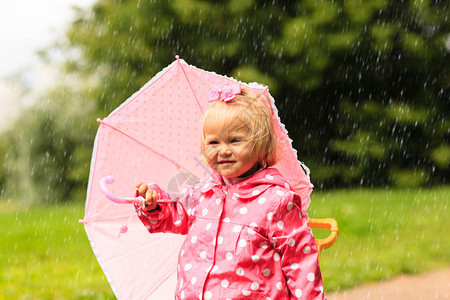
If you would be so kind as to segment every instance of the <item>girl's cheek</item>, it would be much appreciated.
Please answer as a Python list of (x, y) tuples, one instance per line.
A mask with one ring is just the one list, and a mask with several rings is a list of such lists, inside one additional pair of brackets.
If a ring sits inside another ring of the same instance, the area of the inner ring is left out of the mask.
[(220, 146), (216, 145), (211, 145), (213, 146), (209, 146), (208, 151), (208, 152), (210, 155), (211, 156), (216, 156), (217, 154), (220, 150)]
[(218, 150), (213, 147), (206, 147), (204, 151), (204, 155), (207, 161), (209, 162), (213, 160), (217, 156)]
[(207, 157), (206, 160), (206, 162), (210, 168), (215, 169), (216, 169), (216, 160), (210, 157)]

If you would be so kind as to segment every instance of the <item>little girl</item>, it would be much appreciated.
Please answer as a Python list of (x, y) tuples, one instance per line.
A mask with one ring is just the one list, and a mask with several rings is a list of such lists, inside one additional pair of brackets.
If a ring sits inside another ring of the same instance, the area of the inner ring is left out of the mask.
[(178, 258), (178, 277), (175, 299), (324, 299), (322, 280), (318, 262), (318, 253), (315, 241), (307, 224), (307, 216), (301, 213), (301, 199), (290, 187), (278, 170), (272, 167), (277, 162), (276, 139), (272, 125), (270, 100), (266, 92), (257, 94), (249, 88), (240, 85), (232, 86), (226, 85), (209, 93), (210, 105), (203, 117), (201, 137), (202, 159), (213, 171), (212, 179), (195, 185), (175, 199), (155, 185), (137, 184), (137, 194), (145, 198), (145, 205), (137, 208), (138, 216), (150, 233), (169, 232), (187, 235)]

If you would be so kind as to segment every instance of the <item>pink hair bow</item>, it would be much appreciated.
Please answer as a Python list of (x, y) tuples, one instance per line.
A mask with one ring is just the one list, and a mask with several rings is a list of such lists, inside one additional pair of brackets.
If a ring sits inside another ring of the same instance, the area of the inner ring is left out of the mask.
[(228, 102), (235, 98), (235, 95), (241, 93), (241, 86), (238, 84), (231, 85), (227, 84), (223, 85), (221, 85), (213, 87), (208, 93), (208, 96), (209, 102), (214, 101), (219, 101)]

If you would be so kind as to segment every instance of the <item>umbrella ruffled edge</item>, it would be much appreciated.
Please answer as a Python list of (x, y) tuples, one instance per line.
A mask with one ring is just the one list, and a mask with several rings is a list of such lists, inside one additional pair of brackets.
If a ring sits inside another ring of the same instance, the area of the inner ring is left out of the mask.
[[(235, 81), (240, 84), (246, 85), (251, 88), (265, 89), (266, 86), (256, 82), (246, 83), (229, 76), (218, 74), (212, 71), (208, 71), (189, 64), (185, 61), (176, 56), (176, 60), (160, 71), (154, 76), (143, 86), (139, 90), (133, 94), (119, 106), (110, 113), (105, 119), (110, 117), (119, 111), (125, 106), (140, 93), (144, 91), (147, 87), (151, 85), (160, 78), (173, 67), (174, 67), (178, 62), (183, 69), (183, 64), (187, 67), (196, 69), (200, 71), (212, 74), (216, 76), (224, 78)], [(314, 187), (310, 179), (310, 170), (305, 163), (299, 160), (298, 155), (298, 151), (294, 148), (292, 144), (293, 140), (289, 136), (288, 132), (284, 124), (279, 117), (278, 110), (275, 104), (275, 100), (269, 91), (268, 93), (271, 104), (273, 110), (281, 127), (286, 135), (287, 140), (300, 166), (308, 179), (307, 185), (310, 185), (307, 187), (305, 187), (306, 191), (302, 191), (302, 196), (306, 196), (302, 205), (302, 209), (305, 213), (311, 201), (310, 196)], [(91, 169), (92, 171), (92, 164)], [(89, 185), (88, 188), (89, 191)]]

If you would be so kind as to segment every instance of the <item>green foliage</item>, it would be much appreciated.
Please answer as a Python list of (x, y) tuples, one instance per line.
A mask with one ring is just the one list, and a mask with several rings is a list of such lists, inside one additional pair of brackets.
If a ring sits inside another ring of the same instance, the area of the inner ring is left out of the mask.
[[(449, 5), (441, 1), (413, 1), (409, 4), (384, 1), (371, 2), (366, 5), (360, 1), (346, 1), (345, 7), (349, 17), (349, 30), (355, 26), (363, 25), (358, 31), (358, 40), (353, 46), (352, 53), (346, 52), (341, 65), (335, 70), (344, 69), (344, 72), (336, 72), (342, 78), (336, 82), (331, 76), (331, 89), (340, 100), (338, 105), (334, 106), (337, 110), (326, 115), (334, 126), (328, 144), (328, 155), (319, 161), (317, 157), (313, 163), (314, 167), (320, 167), (323, 162), (327, 163), (326, 170), (316, 174), (316, 180), (327, 184), (368, 184), (383, 185), (390, 184), (402, 186), (432, 184), (438, 182), (446, 182), (449, 174), (445, 167), (445, 150), (438, 151), (448, 144), (450, 130), (448, 109), (449, 103), (449, 52), (445, 50), (444, 44), (449, 27), (447, 19)], [(361, 2), (360, 14), (356, 13), (356, 5)]]
[(450, 145), (446, 144), (438, 147), (430, 152), (430, 156), (434, 163), (434, 164), (440, 168), (445, 169), (449, 167), (450, 165)]
[[(336, 139), (331, 142), (331, 149), (341, 154), (340, 161), (340, 166), (349, 164), (358, 170), (357, 176), (349, 176), (344, 172), (340, 179), (348, 183), (356, 182), (359, 180), (381, 184), (387, 181), (396, 186), (421, 186), (437, 178), (439, 173), (445, 173), (446, 155), (446, 147), (442, 145), (449, 133), (444, 130), (436, 130), (438, 123), (442, 121), (442, 111), (432, 111), (424, 105), (413, 106), (404, 102), (393, 102), (387, 105), (382, 105), (373, 101), (367, 101), (354, 104), (349, 101), (342, 101), (341, 106), (341, 113), (339, 121), (340, 127), (340, 134), (345, 139)], [(435, 149), (430, 152), (430, 145), (441, 145)], [(333, 176), (339, 177), (338, 173)]]
[[(48, 203), (63, 202), (79, 199), (80, 194), (84, 194), (89, 173), (89, 163), (92, 149), (95, 120), (92, 115), (94, 102), (87, 102), (81, 96), (67, 88), (62, 87), (47, 94), (47, 98), (41, 103), (25, 111), (10, 130), (3, 134), (3, 138), (7, 140), (6, 159), (4, 167), (5, 177), (4, 191), (6, 195), (24, 202), (44, 202)], [(72, 101), (65, 99), (70, 96)], [(91, 117), (92, 123), (87, 117)]]
[(390, 169), (390, 178), (394, 185), (403, 188), (407, 187), (411, 187), (422, 186), (428, 179), (428, 173), (423, 169), (400, 169), (395, 167)]
[[(227, 1), (195, 0), (148, 1), (134, 0), (98, 0), (89, 11), (78, 9), (76, 18), (68, 30), (61, 49), (69, 55), (63, 71), (76, 79), (73, 84), (66, 84), (43, 99), (44, 105), (27, 113), (24, 124), (16, 126), (8, 136), (6, 166), (0, 172), (22, 186), (40, 188), (39, 199), (45, 194), (55, 201), (83, 193), (88, 171), (90, 152), (96, 128), (95, 119), (107, 115), (174, 59), (176, 54), (190, 63), (204, 69), (232, 76), (244, 81), (257, 81), (269, 85), (281, 115), (302, 161), (311, 167), (315, 186), (329, 187), (347, 185), (380, 185), (399, 184), (411, 174), (425, 174), (414, 184), (425, 185), (447, 182), (449, 177), (448, 156), (444, 146), (449, 144), (449, 114), (450, 64), (448, 44), (449, 23), (448, 18), (450, 3), (442, 1), (349, 0), (345, 1), (323, 0), (289, 1), (231, 0)], [(3, 183), (4, 188), (14, 191), (18, 187)]]

